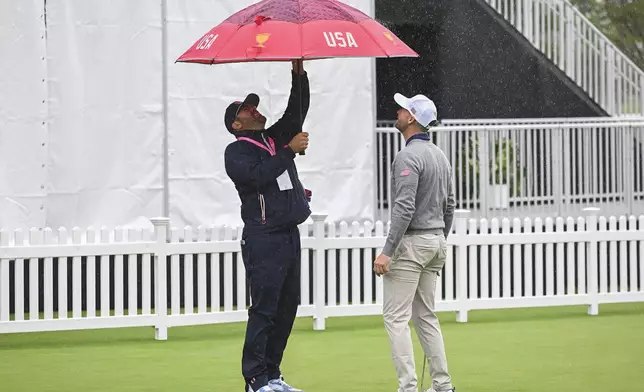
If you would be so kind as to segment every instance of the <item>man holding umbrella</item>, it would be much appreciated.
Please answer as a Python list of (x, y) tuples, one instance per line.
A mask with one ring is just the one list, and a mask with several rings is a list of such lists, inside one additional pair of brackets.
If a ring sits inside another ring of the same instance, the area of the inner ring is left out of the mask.
[(300, 279), (301, 247), (298, 226), (310, 216), (308, 193), (303, 187), (299, 179), (294, 158), (308, 147), (308, 133), (300, 131), (309, 108), (310, 96), (308, 77), (301, 60), (293, 60), (291, 93), (285, 113), (275, 124), (265, 129), (266, 118), (258, 112), (259, 96), (250, 93), (244, 100), (231, 103), (225, 112), (224, 121), (227, 129), (237, 140), (228, 145), (225, 151), (225, 170), (234, 183), (241, 201), (241, 214), (244, 224), (241, 246), (243, 261), (247, 272), (252, 302), (250, 309), (242, 358), (242, 373), (246, 383), (246, 392), (301, 391), (288, 385), (282, 377), (280, 366), (296, 315), (300, 298)]
[[(299, 303), (300, 241), (297, 225), (305, 221), (311, 213), (306, 199), (310, 197), (300, 183), (294, 162), (295, 154), (303, 152), (308, 146), (308, 133), (300, 132), (309, 104), (309, 85), (301, 63), (293, 61), (293, 87), (286, 112), (275, 125), (265, 130), (265, 119), (256, 109), (260, 98), (254, 94), (248, 95), (244, 101), (231, 104), (225, 113), (225, 126), (238, 140), (228, 146), (225, 153), (226, 172), (235, 184), (242, 203), (241, 212), (245, 227), (242, 242), (242, 253), (248, 274), (252, 301), (242, 359), (242, 368), (248, 392), (293, 391), (281, 378), (279, 368)], [(417, 53), (383, 25), (360, 10), (338, 1), (308, 0), (305, 7), (297, 0), (261, 0), (236, 12), (206, 32), (178, 58), (177, 62), (209, 65), (245, 62), (306, 60), (358, 57), (420, 57)]]

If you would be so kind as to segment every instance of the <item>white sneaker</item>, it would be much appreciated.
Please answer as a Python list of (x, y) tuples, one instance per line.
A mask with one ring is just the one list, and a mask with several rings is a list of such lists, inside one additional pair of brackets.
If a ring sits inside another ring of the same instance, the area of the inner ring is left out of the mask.
[(291, 386), (284, 381), (283, 376), (278, 379), (271, 380), (268, 382), (268, 386), (273, 389), (272, 390), (272, 391), (279, 392), (304, 392), (303, 390), (295, 388)]

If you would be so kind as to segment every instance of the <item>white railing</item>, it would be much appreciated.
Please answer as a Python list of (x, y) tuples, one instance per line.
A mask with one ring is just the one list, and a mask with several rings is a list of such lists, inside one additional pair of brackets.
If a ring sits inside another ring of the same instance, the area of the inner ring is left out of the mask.
[[(628, 114), (623, 114), (619, 116), (603, 117), (576, 117), (532, 118), (494, 118), (456, 119), (444, 119), (440, 120), (440, 125), (445, 126), (487, 125), (514, 125), (537, 124), (596, 124), (622, 122), (626, 121), (635, 122), (644, 122), (644, 116)], [(396, 120), (377, 120), (377, 128), (393, 128), (395, 124)]]
[[(509, 120), (455, 120), (431, 129), (430, 134), (433, 141), (445, 152), (453, 167), (457, 208), (471, 210), (476, 217), (511, 216), (547, 216), (576, 214), (589, 204), (601, 206), (612, 214), (638, 214), (644, 211), (644, 117), (628, 118), (573, 119)], [(376, 194), (376, 219), (389, 219), (389, 209), (391, 166), (396, 153), (404, 146), (404, 140), (398, 130), (392, 127), (376, 128), (377, 185)]]
[[(27, 237), (20, 231), (0, 233), (0, 333), (7, 333), (144, 326), (155, 327), (157, 340), (168, 339), (168, 328), (176, 326), (246, 321), (250, 301), (239, 244), (239, 228), (169, 229), (169, 219), (153, 219), (154, 230), (73, 230), (70, 238), (66, 230), (32, 230)], [(589, 305), (589, 314), (597, 314), (601, 303), (644, 301), (644, 263), (639, 256), (644, 250), (644, 216), (598, 216), (598, 209), (590, 208), (580, 217), (536, 219), (471, 219), (468, 211), (458, 210), (453, 233), (449, 237), (450, 253), (437, 287), (437, 311), (456, 311), (458, 322), (466, 322), (469, 310), (568, 305)], [(382, 314), (382, 280), (372, 273), (372, 262), (385, 241), (387, 223), (326, 222), (324, 215), (318, 215), (301, 227), (303, 253), (302, 260), (301, 300), (298, 317), (313, 317), (315, 330), (325, 329), (325, 319), (331, 317)]]
[(625, 55), (580, 12), (576, 7), (566, 0), (484, 0), (508, 21), (548, 58), (562, 70), (600, 106), (610, 115), (633, 114), (644, 114), (644, 72)]

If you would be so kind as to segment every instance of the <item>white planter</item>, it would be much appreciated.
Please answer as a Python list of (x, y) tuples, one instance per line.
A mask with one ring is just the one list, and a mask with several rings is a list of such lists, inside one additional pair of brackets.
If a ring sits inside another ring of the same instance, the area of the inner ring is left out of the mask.
[(490, 185), (489, 200), (490, 209), (505, 209), (509, 207), (509, 184), (493, 184), (495, 185)]

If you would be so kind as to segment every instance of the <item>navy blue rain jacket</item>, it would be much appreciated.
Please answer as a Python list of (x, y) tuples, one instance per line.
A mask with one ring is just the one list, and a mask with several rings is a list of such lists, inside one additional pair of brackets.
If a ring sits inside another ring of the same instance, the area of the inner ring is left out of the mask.
[[(300, 121), (300, 94), (296, 78), (300, 77), (302, 97), (302, 123), (308, 112), (310, 101), (309, 79), (306, 73), (299, 75), (292, 71), (292, 87), (287, 107), (283, 116), (274, 124), (263, 131), (244, 131), (234, 132), (237, 138), (248, 138), (268, 147), (272, 138), (277, 153), (273, 156), (268, 150), (246, 140), (237, 140), (228, 145), (225, 151), (225, 168), (228, 176), (234, 183), (242, 204), (241, 209), (245, 235), (274, 232), (293, 228), (305, 221), (311, 213), (305, 191), (300, 181), (294, 160), (296, 155), (287, 145), (302, 128)], [(287, 170), (294, 189), (280, 191), (277, 180)]]

